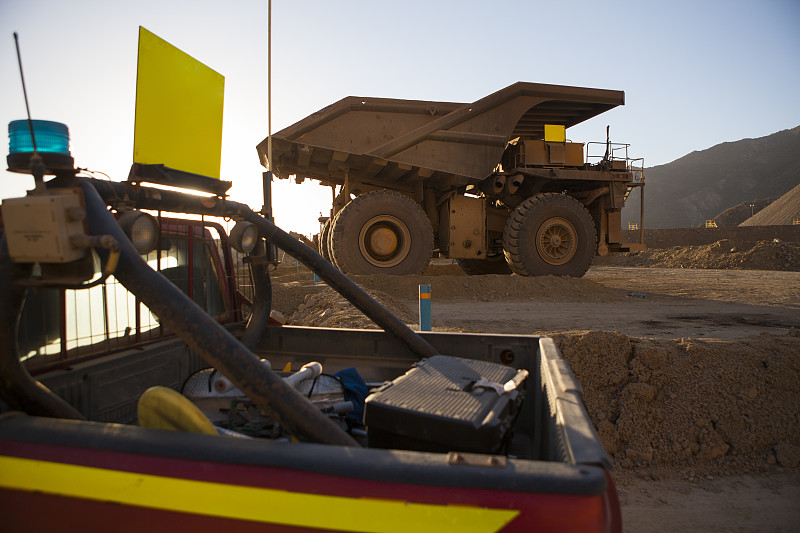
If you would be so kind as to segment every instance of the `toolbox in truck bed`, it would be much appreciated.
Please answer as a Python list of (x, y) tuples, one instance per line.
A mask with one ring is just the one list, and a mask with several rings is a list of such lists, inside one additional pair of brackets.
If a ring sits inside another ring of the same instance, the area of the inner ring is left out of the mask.
[(503, 453), (508, 444), (513, 423), (524, 395), (523, 383), (528, 372), (489, 362), (439, 355), (422, 361), (406, 373), (382, 387), (366, 399), (365, 424), (368, 429), (369, 447), (396, 448), (434, 452), (457, 451), (483, 453)]

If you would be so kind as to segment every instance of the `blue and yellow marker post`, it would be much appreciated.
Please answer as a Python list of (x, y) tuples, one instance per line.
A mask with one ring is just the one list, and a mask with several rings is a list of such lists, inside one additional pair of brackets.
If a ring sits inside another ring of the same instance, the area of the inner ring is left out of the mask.
[(420, 331), (431, 331), (431, 285), (419, 285), (419, 304), (420, 326)]

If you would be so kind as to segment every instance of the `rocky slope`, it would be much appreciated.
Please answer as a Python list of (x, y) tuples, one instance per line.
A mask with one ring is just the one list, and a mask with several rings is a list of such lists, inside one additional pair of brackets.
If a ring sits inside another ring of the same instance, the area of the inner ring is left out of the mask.
[[(744, 202), (771, 197), (779, 197), (800, 184), (800, 158), (795, 157), (800, 151), (800, 126), (793, 129), (779, 132), (765, 137), (723, 143), (706, 150), (693, 152), (671, 163), (645, 169), (645, 204), (646, 224), (648, 228), (665, 228), (696, 227), (728, 208)], [(638, 195), (633, 195), (623, 212), (623, 223), (638, 220), (639, 206)]]

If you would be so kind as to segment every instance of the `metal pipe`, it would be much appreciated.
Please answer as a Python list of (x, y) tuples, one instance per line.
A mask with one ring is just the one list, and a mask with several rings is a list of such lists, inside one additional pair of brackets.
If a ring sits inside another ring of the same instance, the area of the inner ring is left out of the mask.
[(310, 362), (305, 365), (299, 370), (283, 379), (286, 383), (296, 388), (298, 384), (309, 379), (316, 379), (322, 372), (322, 365), (318, 362)]
[(79, 181), (84, 193), (90, 234), (110, 234), (120, 243), (121, 253), (115, 276), (128, 290), (136, 295), (170, 330), (174, 332), (196, 352), (228, 378), (258, 406), (269, 414), (290, 433), (301, 440), (347, 446), (358, 445), (349, 435), (323, 415), (306, 399), (265, 366), (252, 352), (245, 347), (227, 330), (210, 317), (177, 287), (145, 263), (107, 209), (106, 204), (92, 185), (91, 180), (83, 179)]
[(640, 230), (639, 241), (640, 244), (644, 244), (644, 178), (642, 178), (642, 183), (640, 189), (640, 225), (639, 232)]
[(17, 339), (18, 324), (27, 291), (27, 287), (19, 282), (31, 276), (32, 264), (19, 264), (12, 262), (8, 252), (5, 234), (0, 241), (0, 397), (11, 409), (23, 411), (31, 415), (84, 420), (85, 418), (80, 412), (37, 381), (32, 378), (19, 359)]

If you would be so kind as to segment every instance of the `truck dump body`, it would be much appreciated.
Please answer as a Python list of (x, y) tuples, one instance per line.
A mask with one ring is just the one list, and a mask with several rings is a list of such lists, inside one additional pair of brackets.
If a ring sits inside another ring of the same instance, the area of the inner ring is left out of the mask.
[[(348, 178), (372, 185), (394, 188), (425, 182), (426, 187), (444, 188), (478, 182), (489, 176), (500, 161), (508, 142), (516, 138), (543, 139), (545, 124), (557, 124), (570, 127), (624, 103), (624, 92), (620, 91), (519, 82), (472, 103), (462, 103), (375, 98), (347, 97), (307, 117), (273, 135), (273, 172), (283, 179), (293, 175), (317, 179), (326, 185), (343, 184)], [(256, 146), (263, 165), (267, 166), (267, 139)]]

